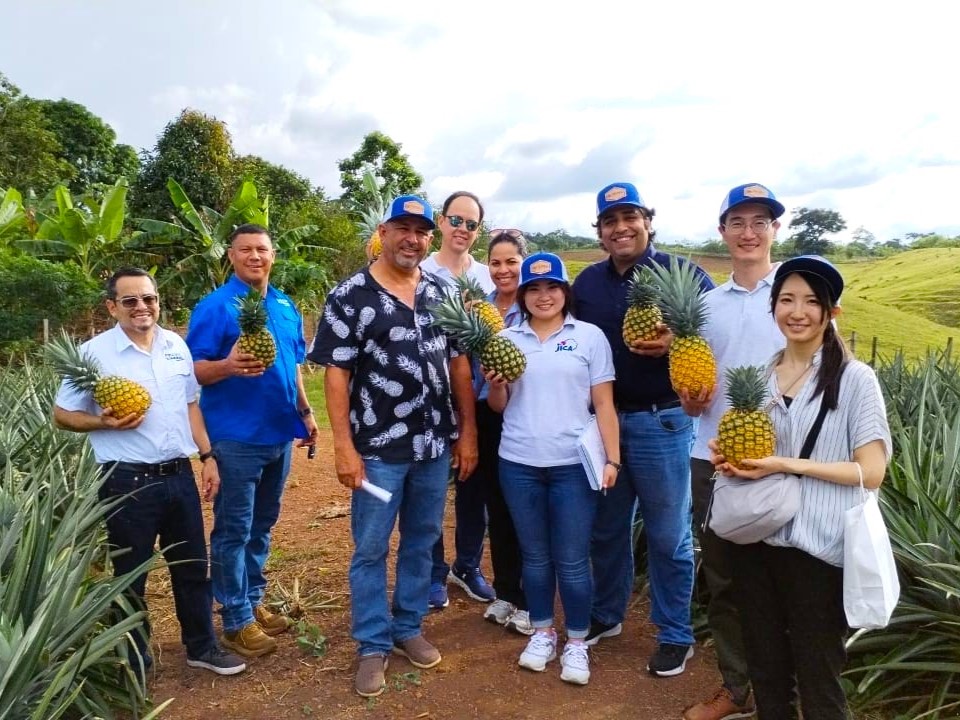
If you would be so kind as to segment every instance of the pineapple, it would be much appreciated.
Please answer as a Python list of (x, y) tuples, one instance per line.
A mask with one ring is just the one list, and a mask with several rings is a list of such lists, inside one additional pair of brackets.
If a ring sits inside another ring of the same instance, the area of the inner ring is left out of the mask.
[(486, 295), (476, 279), (464, 274), (456, 278), (456, 285), (465, 303), (470, 303), (470, 311), (478, 315), (482, 322), (488, 326), (495, 335), (504, 329), (504, 322), (498, 310), (493, 304), (486, 300)]
[(480, 319), (479, 315), (466, 309), (463, 298), (458, 293), (453, 293), (433, 307), (434, 323), (456, 339), (466, 351), (474, 355), (485, 369), (496, 372), (511, 382), (520, 377), (526, 366), (526, 358), (520, 349), (510, 340), (496, 334)]
[(241, 331), (238, 341), (239, 350), (253, 355), (267, 368), (274, 364), (276, 356), (276, 346), (273, 336), (266, 327), (268, 318), (267, 311), (259, 292), (252, 287), (245, 297), (237, 297), (236, 304), (239, 311), (238, 322)]
[(92, 393), (94, 401), (102, 408), (110, 408), (114, 417), (121, 418), (133, 414), (139, 417), (146, 413), (152, 401), (148, 391), (141, 384), (119, 376), (103, 376), (103, 372), (98, 360), (82, 352), (65, 331), (61, 336), (50, 340), (46, 347), (47, 358), (57, 374), (61, 376), (68, 386), (79, 391)]
[(355, 224), (369, 261), (375, 260), (382, 253), (382, 242), (378, 232), (378, 227), (385, 213), (389, 199), (397, 192), (392, 182), (381, 187), (376, 176), (369, 170), (365, 170), (362, 182), (362, 186), (368, 200), (367, 204), (352, 208), (359, 217)]
[(378, 231), (374, 229), (373, 233), (367, 241), (365, 248), (367, 256), (369, 260), (376, 260), (382, 251), (382, 243)]
[(655, 264), (645, 266), (643, 271), (652, 275), (651, 282), (659, 286), (659, 303), (665, 323), (674, 335), (669, 354), (669, 373), (672, 387), (677, 392), (684, 391), (694, 396), (698, 395), (705, 389), (713, 388), (716, 383), (716, 362), (708, 343), (699, 334), (707, 319), (707, 312), (701, 289), (692, 263), (680, 263), (676, 257), (671, 257), (669, 268)]
[(625, 343), (629, 346), (640, 340), (655, 340), (659, 335), (657, 327), (663, 320), (662, 313), (657, 304), (658, 291), (651, 274), (643, 272), (641, 268), (636, 267), (629, 281), (627, 300), (629, 306), (624, 317), (622, 328), (622, 335)]
[(744, 457), (754, 459), (767, 457), (775, 453), (775, 434), (771, 418), (762, 408), (767, 394), (763, 368), (755, 366), (743, 366), (726, 369), (726, 395), (731, 407), (723, 414), (718, 427), (718, 446), (727, 461), (739, 468)]

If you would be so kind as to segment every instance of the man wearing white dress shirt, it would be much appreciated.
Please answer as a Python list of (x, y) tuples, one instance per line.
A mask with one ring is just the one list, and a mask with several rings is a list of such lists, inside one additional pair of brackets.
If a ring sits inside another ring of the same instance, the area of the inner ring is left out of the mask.
[[(58, 427), (88, 434), (95, 457), (107, 477), (99, 491), (101, 501), (128, 495), (107, 519), (108, 541), (119, 552), (113, 557), (114, 573), (121, 576), (135, 569), (152, 557), (157, 537), (169, 566), (176, 611), (189, 666), (206, 669), (223, 676), (240, 673), (247, 667), (241, 658), (223, 651), (216, 641), (212, 621), (212, 598), (200, 497), (189, 457), (199, 451), (202, 464), (201, 479), (204, 500), (210, 501), (218, 491), (221, 480), (197, 400), (199, 390), (189, 349), (179, 336), (158, 326), (159, 302), (155, 280), (145, 270), (124, 267), (107, 280), (106, 307), (118, 324), (81, 345), (81, 351), (95, 358), (106, 375), (119, 375), (144, 385), (151, 397), (151, 404), (145, 415), (117, 417), (110, 408), (99, 408), (89, 391), (78, 391), (63, 382), (55, 399), (54, 422)], [(139, 656), (131, 662), (138, 675), (153, 664), (146, 643), (150, 624), (145, 622), (144, 633), (133, 633)], [(130, 586), (137, 602), (144, 603), (145, 572)]]

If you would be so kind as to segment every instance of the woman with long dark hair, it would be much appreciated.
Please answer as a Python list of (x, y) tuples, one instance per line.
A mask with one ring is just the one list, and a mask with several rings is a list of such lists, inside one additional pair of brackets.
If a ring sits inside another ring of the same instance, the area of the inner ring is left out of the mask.
[[(770, 411), (776, 433), (776, 456), (741, 461), (739, 469), (715, 454), (713, 463), (725, 474), (756, 479), (775, 473), (794, 474), (801, 477), (801, 505), (796, 517), (763, 542), (734, 547), (734, 587), (738, 600), (749, 669), (759, 720), (798, 718), (797, 699), (807, 720), (845, 720), (848, 716), (840, 675), (846, 662), (845, 641), (848, 630), (843, 607), (843, 512), (862, 502), (859, 485), (875, 491), (882, 482), (892, 447), (881, 391), (872, 368), (850, 356), (833, 322), (837, 314), (844, 281), (836, 267), (820, 256), (802, 256), (785, 261), (777, 270), (771, 292), (771, 310), (786, 339), (786, 348), (775, 355), (770, 366), (769, 390), (773, 399)], [(823, 404), (826, 412), (809, 458), (798, 458)]]

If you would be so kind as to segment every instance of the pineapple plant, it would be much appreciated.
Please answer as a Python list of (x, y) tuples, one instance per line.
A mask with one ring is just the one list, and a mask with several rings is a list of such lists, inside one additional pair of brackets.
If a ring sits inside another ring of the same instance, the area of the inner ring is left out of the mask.
[(51, 339), (46, 347), (47, 358), (56, 373), (72, 388), (79, 391), (92, 393), (94, 401), (102, 408), (111, 408), (114, 417), (122, 418), (132, 414), (138, 417), (143, 416), (151, 405), (152, 400), (147, 390), (139, 383), (117, 375), (104, 376), (99, 362), (89, 354), (83, 353), (65, 331), (60, 337)]
[(359, 218), (355, 224), (369, 261), (375, 260), (382, 253), (382, 242), (378, 232), (378, 227), (384, 215), (390, 199), (396, 192), (395, 184), (388, 182), (381, 188), (376, 176), (372, 171), (368, 170), (363, 174), (362, 185), (369, 203), (353, 208)]
[(267, 368), (274, 364), (276, 356), (276, 346), (274, 338), (266, 327), (268, 315), (260, 293), (255, 289), (251, 288), (245, 296), (236, 298), (236, 304), (238, 311), (238, 323), (241, 331), (238, 341), (239, 350), (254, 356)]
[(720, 452), (728, 462), (739, 468), (744, 458), (763, 458), (775, 454), (775, 433), (771, 419), (763, 407), (767, 395), (764, 368), (757, 366), (741, 366), (727, 369), (725, 374), (726, 382), (725, 394), (731, 406), (721, 418), (718, 428), (718, 445)]
[(650, 282), (659, 286), (659, 302), (664, 322), (674, 335), (669, 352), (669, 373), (672, 387), (677, 392), (685, 391), (691, 395), (699, 395), (703, 390), (713, 388), (716, 383), (716, 361), (707, 341), (699, 334), (707, 319), (707, 311), (700, 286), (692, 262), (680, 263), (676, 257), (671, 257), (668, 268), (655, 263), (644, 267), (643, 271), (652, 275)]
[(482, 321), (478, 314), (467, 310), (462, 297), (457, 293), (451, 293), (444, 300), (433, 307), (434, 323), (457, 340), (465, 350), (476, 357), (485, 369), (496, 372), (511, 382), (520, 377), (526, 366), (526, 358), (520, 349), (510, 340), (494, 333), (489, 326)]
[(470, 311), (478, 315), (481, 321), (489, 327), (494, 334), (498, 333), (504, 329), (504, 322), (497, 308), (486, 299), (486, 295), (476, 279), (464, 274), (456, 278), (456, 286), (465, 302), (469, 304)]
[(629, 281), (627, 296), (628, 308), (624, 317), (622, 327), (622, 335), (625, 343), (630, 346), (639, 341), (655, 340), (658, 336), (657, 326), (663, 322), (662, 312), (657, 304), (658, 296), (658, 290), (652, 274), (643, 272), (638, 266), (633, 272)]

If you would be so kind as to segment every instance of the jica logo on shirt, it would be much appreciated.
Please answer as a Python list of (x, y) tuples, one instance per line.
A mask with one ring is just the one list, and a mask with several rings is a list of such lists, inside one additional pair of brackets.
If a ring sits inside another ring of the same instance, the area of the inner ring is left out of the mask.
[(577, 344), (576, 340), (572, 339), (565, 339), (558, 341), (555, 352), (573, 351), (577, 349)]

